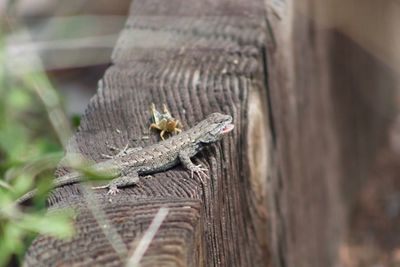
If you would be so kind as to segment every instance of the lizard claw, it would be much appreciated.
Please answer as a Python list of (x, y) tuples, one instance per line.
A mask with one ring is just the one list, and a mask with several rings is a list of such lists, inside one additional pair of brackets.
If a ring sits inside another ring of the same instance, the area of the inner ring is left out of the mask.
[(194, 165), (191, 169), (191, 178), (193, 178), (195, 173), (196, 174), (197, 174), (202, 182), (204, 182), (203, 178), (208, 179), (209, 177), (207, 173), (208, 171), (208, 169), (204, 167), (200, 164), (198, 165)]
[(119, 188), (113, 187), (112, 188), (111, 187), (107, 193), (107, 195), (115, 195), (121, 190), (117, 189)]

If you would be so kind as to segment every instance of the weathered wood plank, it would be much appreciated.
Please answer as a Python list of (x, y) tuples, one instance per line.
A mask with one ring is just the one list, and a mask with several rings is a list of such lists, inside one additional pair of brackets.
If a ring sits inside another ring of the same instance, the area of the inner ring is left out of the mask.
[[(151, 132), (149, 140), (141, 139), (149, 124), (149, 107), (152, 102), (157, 104), (166, 103), (174, 116), (181, 121), (185, 130), (210, 113), (217, 111), (232, 115), (236, 126), (231, 135), (198, 155), (194, 161), (208, 167), (210, 178), (204, 185), (198, 178), (191, 179), (190, 174), (181, 167), (142, 180), (137, 186), (126, 188), (118, 195), (110, 199), (103, 190), (94, 192), (96, 202), (111, 223), (108, 227), (114, 227), (129, 250), (133, 249), (132, 241), (144, 232), (159, 207), (168, 206), (171, 210), (142, 261), (143, 266), (266, 266), (269, 262), (268, 248), (266, 186), (269, 160), (267, 148), (270, 143), (265, 99), (264, 54), (266, 28), (263, 3), (258, 1), (146, 1), (134, 1), (130, 16), (113, 53), (113, 65), (108, 69), (99, 85), (98, 92), (91, 101), (69, 148), (70, 151), (79, 151), (90, 159), (101, 161), (101, 153), (108, 153), (106, 142), (122, 149), (128, 142), (133, 146), (145, 146), (158, 141), (158, 135)], [(26, 256), (25, 266), (54, 265), (87, 266), (97, 265), (120, 266), (126, 259), (115, 251), (95, 220), (85, 202), (80, 184), (55, 189), (49, 199), (49, 204), (54, 207), (75, 206), (79, 212), (76, 222), (77, 234), (72, 240), (62, 241), (40, 235), (33, 243)]]
[(334, 266), (336, 250), (339, 240), (342, 211), (341, 200), (339, 196), (338, 179), (340, 173), (336, 139), (331, 98), (327, 78), (328, 69), (326, 63), (324, 32), (311, 21), (313, 9), (310, 1), (267, 1), (273, 7), (275, 2), (281, 2), (282, 6), (279, 18), (270, 8), (270, 20), (275, 38), (275, 45), (268, 47), (268, 63), (271, 104), (276, 140), (276, 172), (271, 181), (269, 192), (273, 195), (270, 221), (272, 238), (272, 258), (275, 266)]
[[(349, 32), (354, 25), (337, 20), (343, 13), (337, 6), (351, 8), (345, 12), (354, 16), (357, 9), (357, 22), (360, 17), (358, 4), (362, 5), (362, 10), (377, 11), (374, 7), (379, 5), (381, 9), (391, 9), (387, 1), (379, 4), (373, 1), (316, 1), (312, 0), (294, 1), (286, 0), (278, 1), (266, 1), (269, 6), (269, 16), (275, 38), (275, 44), (268, 47), (268, 61), (270, 100), (276, 139), (276, 173), (272, 176), (269, 193), (275, 195), (271, 199), (270, 220), (272, 239), (272, 258), (275, 266), (335, 266), (345, 264), (338, 255), (346, 251), (348, 258), (354, 258), (348, 253), (354, 253), (346, 243), (346, 234), (352, 227), (348, 215), (353, 211), (355, 199), (360, 198), (360, 191), (370, 173), (378, 151), (386, 140), (389, 123), (393, 118), (395, 99), (398, 89), (398, 80), (390, 66), (397, 55), (391, 55), (392, 60), (385, 63), (380, 60), (386, 51), (379, 50), (377, 54), (371, 53), (371, 44), (390, 43), (392, 39), (390, 35), (380, 32), (375, 35), (374, 31), (363, 24), (363, 31), (369, 31), (369, 37), (380, 38), (383, 34), (386, 39), (373, 42), (368, 38), (364, 47), (339, 31)], [(372, 25), (378, 25), (379, 16), (363, 17)], [(333, 13), (339, 29), (327, 23)], [(384, 27), (380, 24), (379, 29), (383, 31)]]

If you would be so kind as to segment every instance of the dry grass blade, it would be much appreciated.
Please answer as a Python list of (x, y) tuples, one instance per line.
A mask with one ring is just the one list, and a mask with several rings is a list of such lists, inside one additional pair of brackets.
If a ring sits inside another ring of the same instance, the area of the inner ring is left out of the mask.
[(87, 203), (87, 207), (89, 208), (100, 227), (103, 233), (107, 239), (114, 250), (122, 261), (124, 259), (128, 252), (127, 248), (124, 243), (121, 236), (119, 235), (117, 231), (108, 218), (104, 211), (99, 205), (96, 200), (91, 190), (84, 185), (80, 185), (83, 190), (85, 199)]
[(140, 240), (133, 253), (129, 258), (126, 265), (128, 267), (136, 267), (140, 266), (139, 263), (149, 246), (158, 230), (162, 223), (166, 217), (169, 211), (169, 209), (165, 207), (161, 207), (158, 211), (151, 223), (149, 227), (146, 231), (143, 236)]

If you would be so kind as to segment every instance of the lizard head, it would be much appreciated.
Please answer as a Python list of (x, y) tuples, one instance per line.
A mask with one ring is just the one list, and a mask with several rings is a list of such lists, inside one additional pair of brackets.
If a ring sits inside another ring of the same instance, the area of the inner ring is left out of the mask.
[(226, 134), (233, 130), (234, 126), (232, 123), (232, 118), (230, 115), (226, 115), (219, 113), (211, 113), (205, 120), (201, 122), (201, 135), (199, 139), (202, 143), (211, 143), (219, 140)]

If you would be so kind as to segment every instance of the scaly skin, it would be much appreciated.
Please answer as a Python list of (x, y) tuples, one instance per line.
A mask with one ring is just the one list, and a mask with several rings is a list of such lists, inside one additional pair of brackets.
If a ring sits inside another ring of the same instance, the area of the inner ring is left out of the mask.
[[(191, 172), (192, 178), (195, 173), (201, 177), (207, 177), (206, 169), (199, 165), (195, 165), (190, 158), (197, 154), (205, 145), (216, 142), (233, 129), (232, 118), (231, 116), (218, 113), (213, 113), (190, 129), (168, 139), (144, 148), (133, 148), (124, 150), (115, 157), (109, 160), (95, 164), (92, 166), (95, 171), (100, 172), (108, 172), (113, 179), (107, 185), (94, 188), (109, 188), (108, 194), (116, 194), (120, 188), (136, 184), (139, 180), (139, 176), (165, 171), (180, 163)], [(58, 187), (82, 181), (82, 175), (74, 171), (73, 173), (57, 178), (53, 181), (53, 187)], [(34, 190), (27, 193), (17, 200), (17, 203), (22, 203), (34, 196), (37, 190)]]

